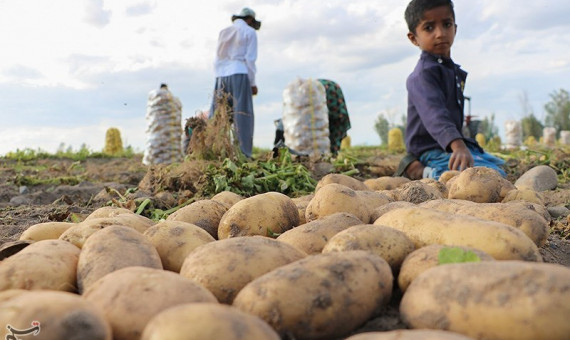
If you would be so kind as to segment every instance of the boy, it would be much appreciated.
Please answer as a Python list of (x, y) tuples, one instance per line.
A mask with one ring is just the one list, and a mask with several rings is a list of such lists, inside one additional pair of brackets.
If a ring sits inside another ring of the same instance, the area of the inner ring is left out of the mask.
[(406, 146), (409, 154), (402, 159), (396, 175), (403, 175), (411, 179), (431, 178), (438, 179), (441, 174), (448, 170), (462, 170), (474, 166), (484, 166), (493, 168), (505, 176), (505, 172), (499, 167), (505, 162), (484, 152), (476, 141), (464, 137), (461, 131), (464, 119), (464, 98), (463, 91), (467, 74), (451, 60), (451, 50), (457, 30), (452, 0), (411, 0), (405, 12), (405, 17), (409, 30), (408, 37), (410, 41), (421, 49), (421, 56), (414, 70), (407, 79), (408, 101), (408, 110), (406, 136)]

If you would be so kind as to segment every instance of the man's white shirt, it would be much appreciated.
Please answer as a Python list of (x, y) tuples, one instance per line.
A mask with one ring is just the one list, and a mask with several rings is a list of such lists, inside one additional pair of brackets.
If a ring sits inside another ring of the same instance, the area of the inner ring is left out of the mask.
[(256, 68), (255, 64), (257, 57), (257, 38), (255, 30), (251, 27), (242, 19), (236, 19), (232, 25), (222, 30), (219, 35), (217, 52), (214, 64), (216, 77), (221, 77), (230, 76), (236, 74), (247, 74), (250, 82), (250, 86), (256, 86), (255, 80)]

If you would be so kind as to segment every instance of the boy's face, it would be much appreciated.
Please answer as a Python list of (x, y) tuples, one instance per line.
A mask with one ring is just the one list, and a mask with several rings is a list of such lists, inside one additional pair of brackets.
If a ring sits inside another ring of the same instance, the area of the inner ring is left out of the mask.
[(451, 47), (454, 41), (457, 27), (455, 23), (451, 9), (447, 6), (441, 6), (425, 11), (422, 19), (415, 29), (415, 32), (409, 32), (408, 37), (413, 44), (417, 46), (422, 50), (434, 54), (450, 58)]

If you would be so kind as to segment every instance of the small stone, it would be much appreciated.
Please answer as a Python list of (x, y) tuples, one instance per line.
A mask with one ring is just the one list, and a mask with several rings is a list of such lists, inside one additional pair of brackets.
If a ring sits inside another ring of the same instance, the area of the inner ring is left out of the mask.
[(533, 168), (524, 173), (514, 184), (517, 189), (530, 189), (538, 192), (556, 189), (558, 182), (556, 171), (548, 166), (544, 165), (540, 165)]
[(24, 194), (28, 194), (29, 192), (29, 188), (26, 186), (20, 186), (19, 189), (19, 193), (23, 195)]
[(556, 206), (552, 207), (548, 207), (548, 209), (547, 209), (552, 218), (555, 219), (566, 217), (570, 215), (570, 210), (563, 206)]

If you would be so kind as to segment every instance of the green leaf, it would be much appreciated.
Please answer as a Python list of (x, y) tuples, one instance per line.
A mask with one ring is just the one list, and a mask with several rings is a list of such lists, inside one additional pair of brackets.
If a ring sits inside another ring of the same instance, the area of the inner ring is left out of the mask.
[(470, 250), (466, 251), (461, 248), (455, 247), (445, 247), (440, 250), (438, 254), (438, 259), (439, 265), (446, 264), (454, 263), (477, 262), (481, 261), (477, 254)]

